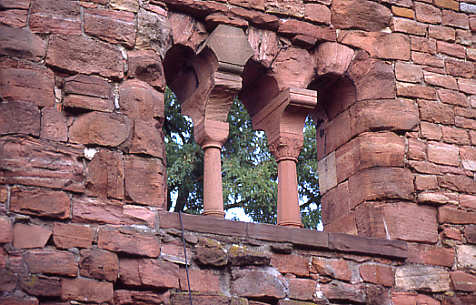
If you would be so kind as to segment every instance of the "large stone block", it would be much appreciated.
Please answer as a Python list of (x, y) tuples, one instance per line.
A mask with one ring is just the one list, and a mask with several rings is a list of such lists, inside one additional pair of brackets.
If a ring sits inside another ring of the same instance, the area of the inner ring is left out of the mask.
[(40, 130), (41, 116), (37, 106), (34, 104), (27, 102), (16, 102), (11, 101), (0, 103), (0, 134), (23, 134), (36, 136), (40, 136)]
[(0, 70), (0, 94), (4, 100), (11, 101), (17, 101), (30, 102), (39, 106), (53, 106), (55, 102), (54, 91), (54, 76), (52, 72), (46, 68), (22, 69), (7, 68)]
[(366, 299), (366, 294), (364, 290), (360, 286), (356, 286), (346, 283), (335, 281), (330, 282), (332, 283), (322, 285), (320, 288), (321, 291), (326, 298), (332, 301), (336, 301), (340, 303), (342, 302), (365, 303)]
[[(216, 294), (220, 294), (222, 290), (220, 287), (222, 281), (219, 275), (210, 270), (191, 269), (189, 270), (190, 290), (205, 293)], [(179, 274), (180, 286), (182, 291), (188, 290), (188, 286), (186, 274), (182, 268)]]
[(454, 289), (460, 291), (466, 291), (471, 292), (476, 291), (476, 276), (462, 271), (455, 271), (450, 273), (450, 275), (453, 285)]
[(78, 148), (74, 146), (39, 140), (31, 138), (15, 137), (4, 137), (0, 139), (0, 183), (7, 184), (18, 184), (38, 186), (69, 190), (80, 192), (84, 192), (84, 172), (82, 162), (78, 160), (82, 155), (82, 151)]
[(36, 188), (12, 187), (11, 194), (10, 211), (25, 214), (43, 217), (63, 219), (69, 218), (71, 216), (69, 196), (65, 192)]
[(33, 32), (44, 33), (53, 33), (69, 35), (81, 35), (80, 4), (77, 2), (66, 0), (59, 0), (52, 2), (48, 0), (32, 0), (31, 11), (29, 22), (30, 27)]
[(73, 254), (69, 252), (48, 249), (42, 250), (30, 250), (24, 255), (24, 259), (31, 273), (40, 273), (60, 275), (69, 276), (76, 276), (78, 271), (78, 265), (75, 258)]
[(114, 201), (109, 201), (92, 198), (74, 197), (72, 205), (73, 209), (73, 222), (82, 223), (113, 224), (111, 225), (147, 225), (152, 228), (155, 227), (155, 212), (145, 207), (129, 205), (122, 205), (121, 203)]
[(158, 288), (180, 288), (179, 281), (179, 268), (177, 264), (172, 263), (159, 260), (147, 259), (120, 259), (120, 279), (123, 284), (134, 286), (141, 286), (143, 285)]
[(60, 278), (55, 277), (51, 277), (40, 275), (32, 275), (30, 276), (21, 278), (20, 285), (23, 290), (29, 294), (36, 296), (57, 297), (61, 296), (61, 282)]
[(135, 291), (129, 290), (119, 289), (114, 291), (114, 304), (118, 305), (139, 304), (157, 305), (161, 305), (169, 301), (169, 293), (158, 294), (157, 292), (151, 291)]
[[(395, 204), (385, 204), (367, 203), (356, 210), (357, 227), (360, 235), (372, 237), (395, 239), (418, 242), (435, 243), (438, 238), (438, 226), (436, 218), (436, 208), (425, 206), (418, 206), (414, 204), (400, 202)], [(420, 229), (414, 230), (415, 226)]]
[(464, 269), (470, 269), (473, 273), (476, 269), (476, 262), (475, 258), (476, 256), (476, 246), (474, 245), (460, 245), (456, 247), (457, 257), (457, 264), (459, 268)]
[(98, 281), (96, 280), (84, 278), (76, 278), (74, 279), (62, 279), (61, 283), (62, 289), (61, 298), (64, 300), (73, 300), (78, 301), (100, 303), (107, 302), (111, 302), (113, 299), (113, 284), (109, 282)]
[(389, 25), (392, 16), (391, 11), (386, 7), (373, 1), (343, 0), (332, 1), (331, 12), (332, 10), (332, 23), (336, 28), (344, 29), (357, 28), (372, 32), (377, 32), (383, 29)]
[(73, 94), (82, 95), (107, 99), (111, 98), (111, 85), (103, 78), (98, 76), (78, 74), (73, 76), (69, 77), (64, 80), (64, 92), (68, 94)]
[(89, 193), (104, 199), (109, 198), (124, 199), (124, 169), (123, 158), (121, 154), (116, 152), (112, 152), (107, 150), (101, 150), (96, 153), (91, 161), (88, 165), (87, 189)]
[[(286, 295), (287, 282), (283, 276), (273, 268), (267, 268), (264, 270), (232, 270), (232, 276), (233, 280), (231, 289), (233, 294), (246, 297), (263, 298), (263, 297), (267, 298), (280, 299), (285, 297)], [(255, 283), (261, 283), (258, 285)]]
[(395, 275), (395, 286), (400, 289), (410, 290), (438, 292), (442, 292), (450, 290), (450, 281), (449, 274), (446, 270), (429, 266), (413, 265), (406, 265), (408, 266), (397, 267)]
[(132, 201), (143, 204), (161, 207), (165, 204), (166, 180), (165, 182), (164, 173), (165, 169), (162, 160), (158, 159), (146, 158), (134, 156), (127, 156), (125, 160), (125, 184), (126, 194)]
[(46, 226), (32, 225), (28, 225), (20, 223), (16, 223), (13, 232), (14, 236), (13, 241), (13, 246), (18, 249), (39, 248), (44, 248), (51, 235), (51, 228)]
[(459, 151), (459, 146), (453, 145), (437, 142), (430, 142), (427, 147), (428, 160), (435, 163), (444, 165), (448, 165), (457, 166), (460, 164)]
[(121, 43), (128, 47), (133, 47), (135, 43), (136, 30), (135, 25), (135, 15), (130, 12), (119, 11), (103, 9), (87, 9), (84, 13), (84, 29), (85, 33), (89, 34), (112, 43)]
[(440, 266), (448, 267), (452, 267), (454, 263), (455, 253), (454, 248), (447, 248), (430, 245), (412, 243), (408, 243), (408, 250), (409, 256), (406, 262), (421, 264)]
[(372, 168), (361, 171), (349, 178), (349, 188), (351, 195), (351, 207), (354, 207), (363, 201), (368, 200), (376, 200), (389, 198), (398, 199), (413, 199), (412, 194), (414, 191), (413, 176), (409, 170), (404, 168), (388, 167), (382, 167), (378, 168)]
[(165, 161), (165, 145), (163, 140), (164, 136), (162, 130), (162, 123), (158, 121), (154, 120), (145, 121), (141, 120), (135, 120), (134, 125), (134, 131), (132, 139), (130, 145), (129, 149), (129, 153), (140, 154), (145, 154), (164, 159)]
[(87, 248), (91, 247), (93, 241), (94, 235), (93, 228), (83, 225), (69, 224), (59, 223), (59, 222), (54, 224), (53, 229), (53, 239), (55, 246), (61, 249), (78, 248)]
[(102, 280), (111, 281), (115, 282), (118, 277), (119, 267), (119, 260), (116, 254), (106, 251), (98, 249), (85, 249), (80, 252), (81, 257), (79, 265), (80, 269), (80, 275), (87, 277)]
[(309, 264), (310, 258), (298, 255), (294, 255), (274, 254), (271, 258), (271, 265), (277, 269), (280, 272), (284, 274), (289, 273), (294, 274), (298, 276), (304, 277), (308, 276), (310, 271), (309, 268)]
[(476, 193), (476, 183), (474, 183), (474, 179), (470, 177), (462, 175), (446, 174), (438, 177), (438, 182), (440, 186), (452, 190), (460, 192), (469, 193)]
[(12, 224), (8, 217), (4, 216), (0, 216), (0, 243), (8, 243), (12, 241), (13, 239), (13, 231)]
[(46, 55), (46, 42), (38, 36), (34, 35), (28, 29), (20, 29), (9, 27), (4, 25), (0, 25), (0, 54), (15, 57), (36, 61), (40, 61)]
[(331, 277), (335, 279), (346, 281), (351, 281), (352, 277), (352, 271), (349, 262), (345, 260), (341, 259), (329, 259), (325, 258), (313, 257), (312, 260), (312, 272), (316, 272), (317, 274)]
[(386, 286), (391, 287), (394, 283), (394, 272), (392, 266), (373, 264), (362, 264), (359, 269), (360, 276), (362, 277), (363, 281)]
[(384, 59), (391, 59), (410, 60), (410, 40), (406, 35), (398, 33), (370, 32), (355, 31), (342, 31), (338, 37), (338, 41), (345, 44), (365, 50), (373, 57)]
[(331, 73), (339, 75), (343, 75), (347, 70), (354, 55), (354, 51), (350, 48), (346, 46), (333, 42), (326, 42), (319, 45), (314, 55), (317, 65), (317, 75), (324, 75), (328, 73)]
[(391, 65), (379, 60), (368, 58), (360, 53), (356, 57), (350, 66), (348, 72), (350, 77), (353, 81), (356, 88), (357, 96), (357, 100), (380, 99), (391, 99), (395, 98), (395, 76)]
[(164, 118), (164, 98), (163, 93), (158, 92), (148, 84), (139, 80), (129, 80), (123, 83), (122, 83), (119, 89), (120, 98), (119, 102), (121, 111), (132, 119), (150, 120), (154, 118)]
[(65, 112), (59, 111), (57, 107), (44, 107), (41, 112), (41, 129), (40, 136), (42, 139), (46, 139), (56, 141), (66, 142), (68, 134), (67, 119)]
[(112, 112), (114, 109), (114, 102), (110, 99), (103, 99), (94, 97), (75, 95), (71, 94), (64, 97), (63, 102), (63, 106), (67, 108), (77, 108), (81, 109), (94, 110), (106, 112)]
[(98, 237), (98, 247), (104, 249), (111, 251), (143, 256), (152, 257), (158, 257), (160, 253), (160, 243), (154, 234), (138, 232), (132, 229), (119, 229), (104, 227), (99, 230)]
[(134, 77), (147, 83), (153, 87), (161, 90), (165, 89), (165, 77), (162, 63), (161, 59), (159, 55), (153, 51), (149, 50), (137, 50), (128, 52), (128, 75)]
[(292, 87), (301, 88), (306, 88), (312, 80), (314, 76), (314, 68), (315, 64), (312, 57), (308, 51), (300, 48), (291, 47), (278, 53), (278, 56), (276, 57), (272, 67), (273, 71), (271, 75), (274, 77), (280, 88)]
[(68, 71), (89, 74), (97, 73), (106, 77), (123, 78), (124, 68), (123, 58), (119, 49), (108, 44), (91, 39), (84, 36), (77, 36), (73, 35), (67, 36), (54, 35), (50, 37), (46, 61), (50, 65)]
[(120, 114), (112, 113), (90, 112), (76, 118), (69, 130), (69, 138), (71, 142), (83, 144), (96, 144), (106, 146), (117, 146), (123, 143), (129, 137), (132, 125), (129, 119), (125, 116)]

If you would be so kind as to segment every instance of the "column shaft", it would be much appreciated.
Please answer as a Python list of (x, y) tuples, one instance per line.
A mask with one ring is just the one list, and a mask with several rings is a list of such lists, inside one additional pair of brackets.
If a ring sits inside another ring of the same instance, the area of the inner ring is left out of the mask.
[(302, 226), (299, 205), (298, 201), (297, 184), (296, 162), (293, 160), (286, 159), (278, 161), (278, 196), (277, 209), (278, 213), (277, 218), (278, 225), (300, 227)]
[(221, 161), (220, 148), (213, 146), (209, 146), (207, 147), (203, 147), (204, 151), (204, 177), (203, 188), (204, 210), (203, 214), (222, 218), (225, 215), (223, 207), (222, 177), (221, 174)]

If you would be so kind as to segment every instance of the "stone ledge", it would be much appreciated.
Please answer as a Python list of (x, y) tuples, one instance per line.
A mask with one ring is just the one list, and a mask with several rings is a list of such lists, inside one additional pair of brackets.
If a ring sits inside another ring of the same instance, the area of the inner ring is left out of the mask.
[[(408, 257), (407, 250), (407, 242), (398, 240), (390, 240), (362, 237), (339, 233), (332, 233), (322, 232), (305, 229), (282, 227), (274, 225), (242, 222), (195, 215), (182, 214), (184, 230), (202, 233), (207, 233), (232, 236), (277, 242), (288, 242), (300, 246), (325, 249), (336, 251), (372, 255), (376, 255), (401, 259), (405, 259)], [(181, 229), (178, 213), (160, 211), (159, 214), (159, 223), (161, 229)]]

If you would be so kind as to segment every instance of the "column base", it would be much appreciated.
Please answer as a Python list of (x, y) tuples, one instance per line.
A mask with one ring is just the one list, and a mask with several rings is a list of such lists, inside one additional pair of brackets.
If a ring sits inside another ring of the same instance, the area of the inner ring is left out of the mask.
[(217, 211), (210, 210), (202, 212), (203, 217), (204, 216), (208, 216), (216, 218), (224, 218), (225, 214), (225, 212), (223, 211)]
[(292, 227), (301, 228), (303, 227), (302, 223), (298, 222), (288, 221), (284, 222), (279, 222), (278, 224), (279, 226), (283, 226)]

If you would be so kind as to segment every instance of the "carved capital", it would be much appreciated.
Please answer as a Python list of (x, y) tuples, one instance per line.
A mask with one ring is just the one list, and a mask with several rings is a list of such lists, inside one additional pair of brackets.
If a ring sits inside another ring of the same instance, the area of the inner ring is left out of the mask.
[(277, 137), (269, 142), (269, 148), (271, 152), (275, 158), (277, 162), (284, 160), (292, 160), (296, 162), (300, 152), (303, 146), (303, 138), (298, 136), (292, 135), (288, 136), (284, 135), (286, 136), (281, 136)]
[(194, 128), (194, 133), (195, 141), (204, 149), (210, 147), (215, 147), (220, 149), (228, 138), (229, 128), (228, 123), (219, 121), (207, 120), (201, 120)]

